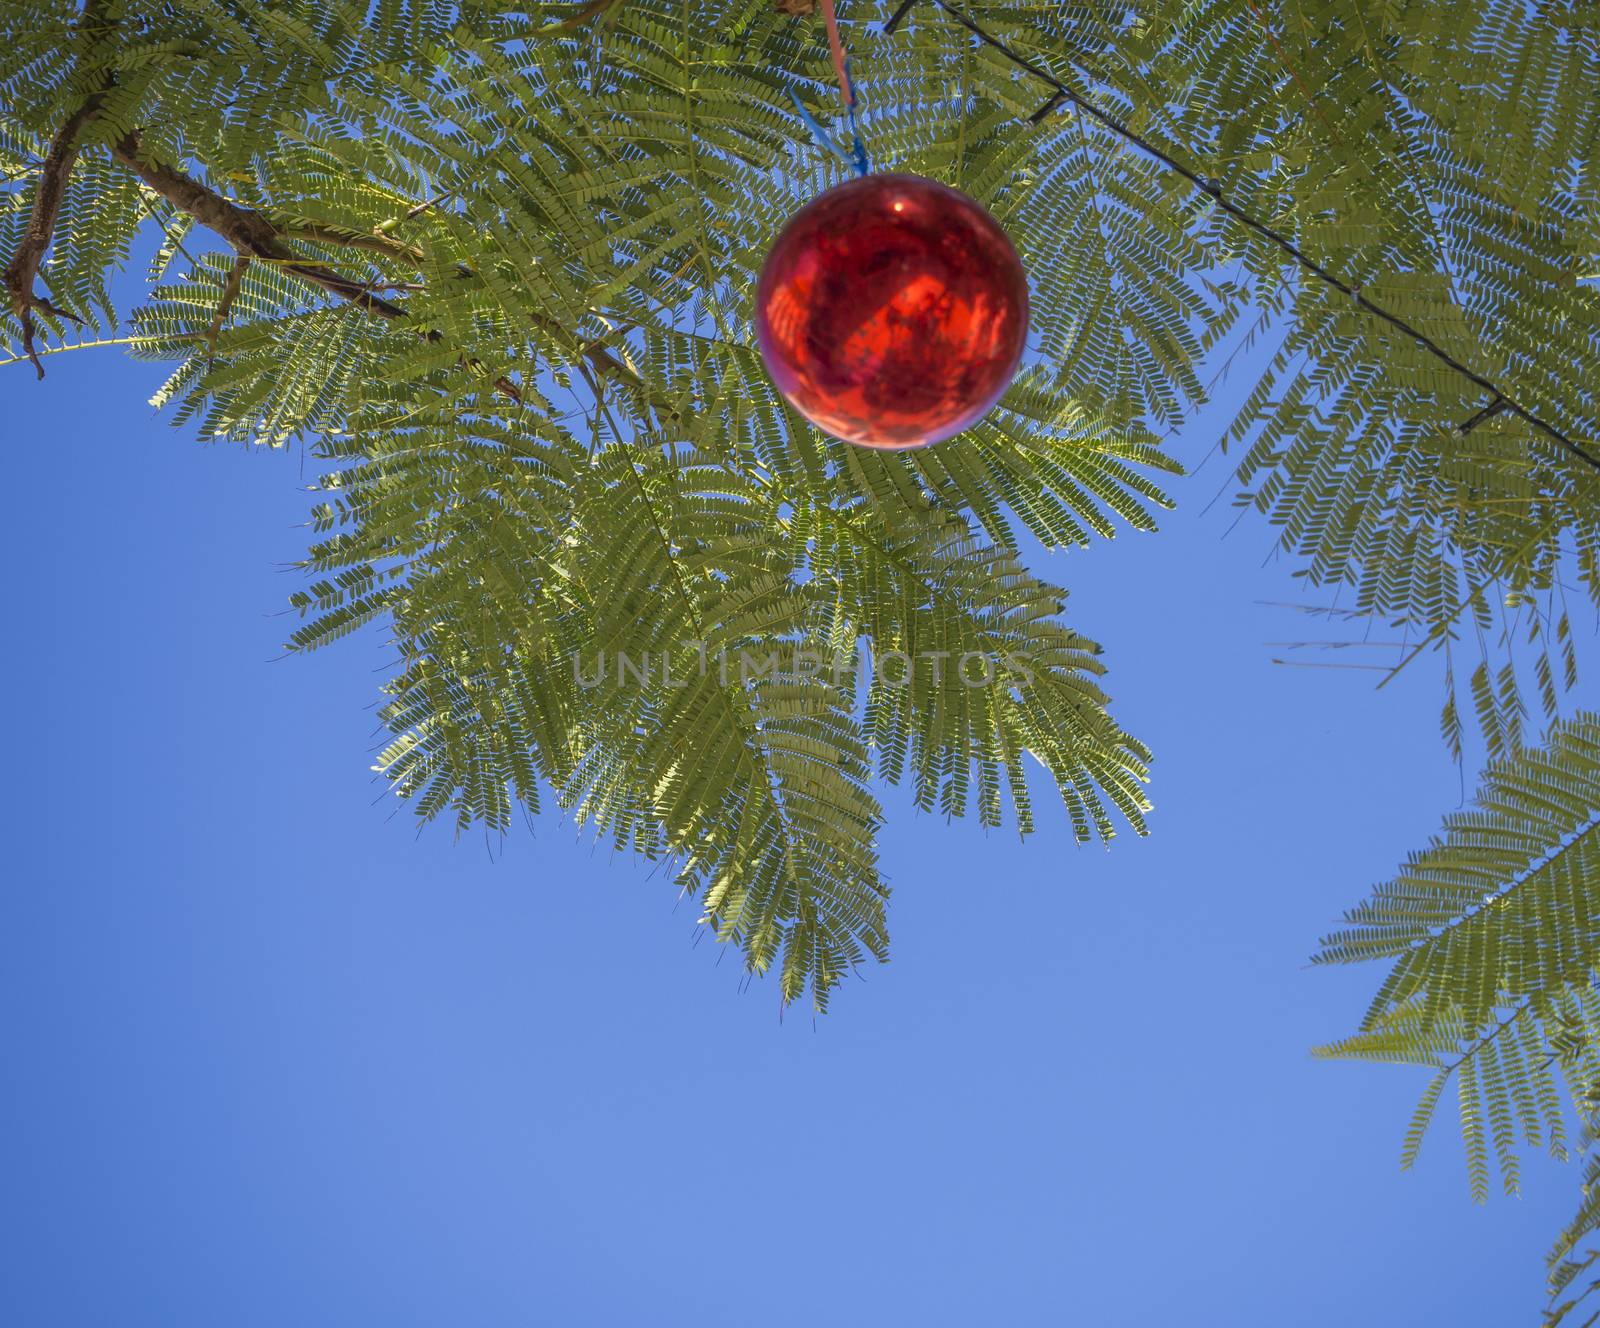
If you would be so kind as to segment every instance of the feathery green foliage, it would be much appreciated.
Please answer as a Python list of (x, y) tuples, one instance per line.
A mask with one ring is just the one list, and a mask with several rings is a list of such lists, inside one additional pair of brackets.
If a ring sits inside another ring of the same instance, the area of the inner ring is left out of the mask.
[[(0, 14), (0, 354), (15, 378), (60, 352), (110, 344), (173, 368), (154, 401), (209, 441), (306, 449), (322, 464), (292, 650), (310, 650), (378, 623), (397, 647), (377, 768), (422, 816), (501, 829), (548, 799), (616, 844), (668, 863), (715, 933), (818, 1007), (851, 966), (888, 952), (874, 781), (906, 782), (920, 808), (1032, 828), (1031, 763), (1048, 777), (1079, 840), (1143, 829), (1148, 753), (1109, 713), (1099, 648), (1062, 621), (1064, 595), (1019, 563), (1024, 534), (1055, 550), (1154, 525), (1174, 463), (1160, 447), (1228, 371), (1263, 365), (1221, 442), (1236, 455), (1240, 505), (1264, 516), (1329, 619), (1443, 658), (1445, 742), (1464, 751), (1458, 666), (1491, 758), (1479, 800), (1326, 942), (1324, 961), (1390, 960), (1391, 970), (1360, 1031), (1327, 1053), (1426, 1064), (1435, 1072), (1405, 1146), (1408, 1161), (1453, 1076), (1475, 1193), (1518, 1184), (1517, 1141), (1566, 1154), (1600, 1075), (1591, 914), (1600, 795), (1600, 718), (1561, 715), (1577, 674), (1569, 591), (1600, 604), (1599, 273), (1600, 28), (1571, 0), (1224, 0), (1134, 8), (1092, 0), (920, 0), (891, 35), (887, 3), (846, 4), (843, 16), (874, 160), (961, 186), (1007, 226), (1030, 274), (1036, 342), (1027, 368), (990, 418), (942, 448), (898, 457), (859, 452), (817, 435), (773, 393), (752, 344), (748, 300), (766, 247), (789, 214), (838, 175), (805, 137), (790, 94), (827, 117), (834, 93), (822, 26), (758, 0), (503, 4), (474, 0), (11, 0)], [(1580, 1289), (1600, 1205), (1600, 1162), (1589, 1162), (1584, 1207), (1554, 1253), (1556, 1290)], [(143, 303), (119, 310), (113, 280), (153, 236)], [(1550, 734), (1532, 749), (1533, 692)]]
[[(401, 660), (383, 711), (394, 736), (378, 765), (423, 814), (500, 827), (548, 794), (615, 841), (666, 859), (756, 970), (780, 966), (784, 998), (825, 992), (861, 955), (885, 952), (871, 777), (908, 780), (921, 807), (1031, 826), (1027, 757), (1047, 771), (1080, 838), (1143, 825), (1147, 752), (1108, 715), (1098, 649), (1059, 620), (1063, 596), (1015, 562), (1021, 531), (1057, 549), (1154, 522), (1169, 461), (1157, 438), (1205, 398), (1210, 367), (1267, 334), (1285, 338), (1230, 431), (1244, 488), (1313, 584), (1349, 591), (1345, 612), (1400, 624), (1420, 648), (1480, 637), (1479, 716), (1503, 751), (1520, 742), (1527, 670), (1552, 711), (1573, 670), (1558, 569), (1566, 557), (1594, 597), (1596, 470), (1532, 420), (1583, 442), (1594, 434), (1594, 36), (1577, 11), (1498, 3), (1220, 3), (1140, 12), (1105, 4), (973, 3), (962, 10), (1104, 117), (1066, 108), (1033, 117), (1049, 89), (929, 2), (884, 34), (885, 4), (844, 13), (876, 162), (959, 184), (1012, 232), (1033, 284), (1037, 353), (1000, 408), (956, 444), (900, 458), (854, 452), (809, 430), (769, 388), (750, 341), (748, 295), (768, 242), (794, 208), (836, 177), (786, 104), (792, 91), (825, 116), (833, 90), (821, 23), (780, 13), (766, 0), (621, 0), (607, 7), (347, 0), (246, 5), (215, 0), (20, 0), (8, 7), (0, 76), (0, 253), (17, 266), (48, 182), (66, 180), (45, 263), (0, 320), (19, 368), (34, 327), (45, 353), (108, 342), (175, 366), (156, 401), (209, 439), (308, 448), (325, 462), (293, 648), (311, 649), (377, 620), (391, 627)], [(583, 660), (703, 657), (775, 659), (756, 679), (697, 667), (687, 688), (640, 676), (585, 686)], [(161, 232), (147, 301), (124, 320), (109, 291), (140, 233)], [(811, 664), (859, 647), (918, 658), (909, 688)], [(1032, 680), (995, 666), (973, 686), (960, 660), (1028, 658)], [(1528, 665), (1506, 664), (1496, 632), (1534, 646)]]
[[(0, 253), (17, 254), (54, 134), (92, 97), (44, 282), (52, 306), (83, 322), (63, 345), (115, 342), (176, 367), (155, 401), (204, 437), (278, 447), (303, 441), (325, 462), (292, 649), (310, 650), (378, 620), (390, 626), (401, 659), (382, 712), (393, 736), (377, 766), (426, 817), (503, 829), (546, 795), (619, 844), (670, 862), (718, 935), (741, 944), (752, 970), (778, 969), (785, 1001), (809, 989), (820, 1006), (844, 972), (887, 947), (871, 776), (909, 782), (922, 808), (1032, 828), (1028, 757), (1050, 775), (1079, 838), (1110, 839), (1120, 822), (1143, 830), (1148, 752), (1109, 717), (1098, 648), (1059, 621), (1064, 593), (1028, 575), (1013, 552), (1019, 529), (1059, 547), (1154, 524), (1170, 462), (1140, 417), (1148, 393), (1119, 407), (1065, 393), (1041, 364), (960, 447), (904, 459), (857, 453), (804, 427), (769, 387), (749, 337), (748, 294), (767, 244), (788, 214), (825, 183), (786, 103), (791, 87), (815, 104), (829, 94), (821, 30), (754, 3), (702, 4), (617, 4), (591, 26), (551, 27), (563, 6), (300, 4), (26, 4), (0, 78), (8, 162), (14, 164)], [(970, 65), (965, 88), (942, 83), (962, 43), (948, 33), (857, 55), (875, 90), (874, 148), (903, 167), (953, 179), (1004, 213), (1042, 199), (1023, 187), (1037, 154)], [(106, 285), (143, 229), (164, 232), (147, 302), (119, 326)], [(1167, 344), (1195, 353), (1196, 296), (1151, 306)], [(1041, 283), (1072, 289), (1044, 235), (1022, 245)], [(861, 646), (887, 666), (864, 677), (835, 663)], [(25, 359), (25, 332), (14, 311), (5, 333)], [(894, 685), (897, 657), (911, 659), (909, 686)], [(72, 331), (42, 308), (40, 326)]]
[[(1490, 763), (1472, 808), (1447, 816), (1442, 834), (1346, 917), (1346, 927), (1325, 939), (1318, 961), (1336, 963), (1389, 960), (1391, 967), (1358, 1033), (1321, 1049), (1323, 1055), (1426, 1065), (1434, 1071), (1406, 1136), (1402, 1162), (1409, 1167), (1448, 1082), (1454, 1077), (1472, 1193), (1486, 1199), (1495, 1162), (1507, 1194), (1519, 1189), (1518, 1144), (1547, 1148), (1559, 1158), (1568, 1156), (1570, 1120), (1588, 1124), (1600, 1106), (1600, 995), (1594, 973), (1600, 958), (1600, 715), (1585, 712), (1553, 726), (1543, 748), (1522, 750)], [(1600, 1209), (1593, 1194), (1597, 1163), (1586, 1163), (1584, 1206), (1552, 1255), (1552, 1293), (1560, 1294), (1587, 1262), (1571, 1258), (1584, 1237), (1600, 1228)]]

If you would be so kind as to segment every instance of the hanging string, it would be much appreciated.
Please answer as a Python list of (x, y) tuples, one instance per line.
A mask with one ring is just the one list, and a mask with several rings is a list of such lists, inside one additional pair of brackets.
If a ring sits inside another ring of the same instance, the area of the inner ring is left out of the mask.
[[(1261, 221), (1227, 198), (1218, 182), (1208, 179), (1063, 84), (1044, 68), (1009, 47), (948, 0), (932, 0), (937, 7), (984, 43), (1052, 89), (1052, 96), (1028, 118), (1036, 124), (1064, 104), (1093, 119), (1210, 198), (1217, 208), (1278, 248), (1306, 272), (1351, 299), (1357, 307), (1387, 324), (1486, 394), (1489, 403), (1456, 431), (1463, 435), (1501, 412), (1515, 417), (1554, 442), (1590, 468), (1600, 472), (1600, 458), (1533, 411), (1512, 398), (1510, 393), (1454, 356), (1418, 328), (1364, 296), (1359, 286), (1345, 281), (1303, 251), (1286, 235)], [(883, 28), (885, 35), (893, 34), (917, 1), (903, 0)], [(821, 0), (831, 11), (830, 0)]]
[(830, 51), (839, 81), (842, 102), (847, 111), (853, 108), (855, 101), (839, 31), (833, 0), (820, 0), (824, 15)]
[(848, 153), (829, 135), (801, 102), (797, 93), (792, 88), (790, 94), (797, 111), (819, 145), (853, 169), (858, 177), (867, 175), (870, 170), (866, 149), (860, 134), (857, 118), (857, 97), (839, 32), (833, 0), (820, 0), (826, 26), (830, 50), (839, 83), (841, 100), (850, 130), (851, 147)]

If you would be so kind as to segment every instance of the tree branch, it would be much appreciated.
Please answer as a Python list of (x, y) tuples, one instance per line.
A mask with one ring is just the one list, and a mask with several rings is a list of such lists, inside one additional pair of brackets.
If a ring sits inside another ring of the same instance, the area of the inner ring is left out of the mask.
[(1480, 425), (1508, 408), (1504, 399), (1497, 396), (1484, 407), (1457, 428), (1458, 434), (1464, 436)]
[[(172, 205), (184, 211), (225, 239), (240, 256), (272, 261), (289, 274), (350, 301), (374, 316), (396, 321), (409, 317), (407, 310), (375, 295), (369, 285), (343, 276), (294, 253), (284, 244), (278, 227), (263, 214), (243, 208), (178, 170), (146, 159), (138, 133), (129, 133), (112, 145), (113, 155)], [(655, 398), (641, 378), (602, 344), (585, 342), (553, 319), (534, 318), (534, 325), (586, 360), (601, 374), (642, 394), (655, 407), (675, 416), (670, 405)], [(420, 250), (380, 235), (369, 236), (321, 225), (285, 222), (285, 227), (316, 242), (376, 252), (397, 261), (416, 263), (423, 257)], [(520, 403), (520, 389), (503, 377), (495, 382), (495, 388)], [(440, 333), (433, 329), (423, 334), (431, 341), (442, 340)]]
[(283, 243), (274, 225), (260, 214), (240, 206), (173, 167), (146, 158), (138, 131), (129, 132), (112, 144), (113, 156), (177, 209), (187, 213), (227, 241), (239, 256), (270, 261), (304, 282), (326, 290), (354, 304), (373, 316), (396, 320), (408, 317), (404, 308), (375, 296), (365, 285), (298, 256)]
[[(327, 245), (360, 249), (377, 253), (396, 261), (420, 267), (426, 257), (421, 249), (390, 238), (381, 225), (369, 235), (339, 227), (280, 216), (276, 224), (281, 233)], [(534, 317), (534, 325), (589, 361), (592, 366), (606, 377), (644, 393), (645, 385), (635, 373), (598, 342), (583, 343), (575, 335), (554, 320)], [(408, 217), (416, 215), (432, 206), (436, 200), (428, 200), (409, 211)], [(459, 265), (459, 275), (467, 279), (474, 275), (466, 265)]]
[[(372, 316), (390, 320), (403, 320), (409, 317), (406, 309), (375, 294), (368, 284), (351, 279), (295, 254), (282, 240), (275, 225), (260, 213), (241, 207), (174, 167), (147, 159), (138, 133), (134, 130), (112, 144), (113, 156), (176, 208), (194, 217), (229, 243), (241, 260), (260, 259), (276, 264), (289, 275), (345, 299)], [(517, 404), (522, 403), (520, 388), (503, 376), (493, 386)], [(354, 243), (338, 233), (322, 230), (313, 238), (327, 243)], [(398, 257), (407, 247), (383, 241), (379, 252)], [(443, 340), (437, 329), (423, 333), (430, 342)], [(242, 276), (242, 267), (236, 265), (235, 273)], [(377, 245), (358, 245), (370, 249)]]
[(377, 231), (367, 234), (345, 228), (318, 223), (301, 221), (279, 216), (274, 223), (281, 234), (313, 242), (365, 250), (396, 260), (416, 265), (423, 262), (424, 254), (420, 249), (392, 239)]
[[(212, 349), (251, 259), (273, 262), (291, 275), (350, 302), (375, 317), (398, 321), (409, 317), (406, 309), (377, 295), (371, 283), (361, 283), (295, 254), (283, 241), (277, 227), (267, 217), (236, 204), (175, 167), (149, 159), (137, 129), (112, 142), (112, 157), (135, 173), (151, 190), (225, 239), (237, 255), (206, 341)], [(42, 164), (33, 209), (15, 254), (2, 276), (21, 324), (24, 351), (41, 380), (45, 374), (35, 342), (34, 311), (79, 322), (83, 320), (35, 292), (39, 266), (51, 242), (71, 171), (79, 152), (78, 138), (115, 85), (115, 74), (107, 69), (97, 86), (60, 128)], [(306, 240), (372, 251), (398, 261), (421, 262), (423, 252), (377, 231), (371, 235), (310, 223), (297, 227)], [(644, 383), (600, 344), (585, 344), (554, 321), (540, 319), (540, 325), (601, 371), (645, 393)], [(104, 0), (86, 0), (78, 25), (79, 32), (110, 31), (117, 23), (104, 17)], [(494, 388), (521, 405), (521, 390), (505, 376), (495, 380)], [(413, 208), (406, 216), (416, 216), (446, 195)], [(432, 328), (423, 334), (430, 342), (442, 341), (442, 334)]]
[(251, 260), (248, 256), (240, 255), (236, 259), (225, 282), (214, 317), (209, 329), (206, 343), (209, 356), (214, 356), (217, 339), (225, 324), (229, 311), (241, 288), (243, 276)]
[[(293, 252), (284, 242), (277, 225), (263, 215), (235, 203), (175, 167), (148, 158), (138, 131), (129, 131), (111, 145), (113, 158), (136, 174), (153, 191), (227, 241), (241, 260), (235, 267), (209, 339), (213, 342), (248, 260), (266, 260), (300, 280), (349, 301), (372, 316), (394, 321), (408, 318), (408, 310), (377, 295), (370, 284), (354, 280)], [(20, 244), (2, 278), (21, 323), (24, 351), (41, 380), (45, 375), (35, 341), (35, 310), (81, 323), (82, 319), (33, 290), (41, 261), (50, 246), (83, 129), (96, 115), (114, 81), (109, 75), (60, 128), (42, 164), (34, 206)], [(381, 234), (364, 235), (318, 224), (290, 225), (293, 232), (315, 242), (371, 251), (397, 261), (419, 263), (422, 251)], [(644, 393), (644, 382), (602, 345), (585, 343), (552, 320), (538, 320), (538, 326), (611, 378)], [(495, 382), (496, 389), (520, 404), (521, 390), (504, 376)], [(95, 19), (97, 7), (92, 0), (84, 12), (85, 23)], [(443, 339), (436, 329), (423, 333), (430, 342)]]
[[(113, 83), (112, 77), (108, 72), (99, 87), (89, 94), (58, 131), (44, 159), (31, 213), (16, 251), (2, 276), (21, 325), (24, 350), (41, 380), (46, 375), (35, 345), (34, 311), (81, 323), (83, 318), (55, 305), (34, 290), (40, 264), (50, 245), (71, 172), (79, 152), (79, 137), (85, 125), (94, 118)], [(93, 26), (99, 19), (97, 0), (88, 0), (82, 15), (81, 27)]]

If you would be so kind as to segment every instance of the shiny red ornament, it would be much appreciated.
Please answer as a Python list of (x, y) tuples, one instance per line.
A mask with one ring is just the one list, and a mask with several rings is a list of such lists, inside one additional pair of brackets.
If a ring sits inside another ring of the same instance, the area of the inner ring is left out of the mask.
[(760, 350), (773, 382), (794, 407), (825, 432), (861, 446), (893, 450), (920, 447), (946, 439), (975, 423), (994, 405), (1017, 370), (1029, 323), (1026, 276), (1011, 243), (992, 217), (971, 198), (936, 181), (910, 175), (872, 174), (834, 187), (809, 203), (788, 222), (766, 259), (756, 290), (755, 319)]

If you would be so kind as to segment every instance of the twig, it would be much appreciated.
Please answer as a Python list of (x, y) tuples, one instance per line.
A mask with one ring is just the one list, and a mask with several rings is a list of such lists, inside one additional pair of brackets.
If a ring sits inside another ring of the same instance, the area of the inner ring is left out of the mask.
[(1305, 662), (1285, 660), (1280, 658), (1273, 658), (1270, 662), (1275, 665), (1293, 668), (1321, 669), (1355, 671), (1370, 671), (1389, 672), (1388, 666), (1380, 665)]
[(380, 223), (373, 228), (373, 234), (381, 236), (385, 236), (405, 222), (412, 220), (449, 198), (456, 191), (448, 190), (437, 194), (414, 205), (403, 214)]
[(1502, 397), (1491, 400), (1488, 404), (1459, 426), (1457, 431), (1459, 435), (1466, 436), (1481, 424), (1507, 409), (1507, 404)]
[[(37, 354), (44, 357), (76, 351), (117, 346), (146, 346), (157, 340), (150, 335), (136, 335), (99, 339), (69, 343), (60, 343), (39, 348)], [(185, 342), (197, 342), (202, 340), (197, 333), (170, 335), (168, 339)], [(0, 368), (30, 359), (28, 355), (16, 355), (0, 359)]]
[(449, 197), (453, 191), (447, 191), (436, 195), (432, 198), (421, 202), (408, 209), (401, 220), (411, 220), (432, 208)]
[(618, 0), (586, 0), (574, 13), (563, 19), (550, 22), (533, 31), (540, 34), (546, 34), (575, 28), (605, 13)]
[(393, 239), (377, 230), (370, 234), (329, 225), (278, 218), (274, 218), (274, 226), (282, 234), (312, 242), (366, 250), (401, 261), (419, 265), (424, 259), (424, 254), (420, 249)]
[(240, 255), (236, 259), (224, 284), (217, 308), (207, 335), (207, 358), (214, 357), (217, 339), (225, 323), (227, 315), (241, 287), (244, 274), (251, 260), (248, 256)]

